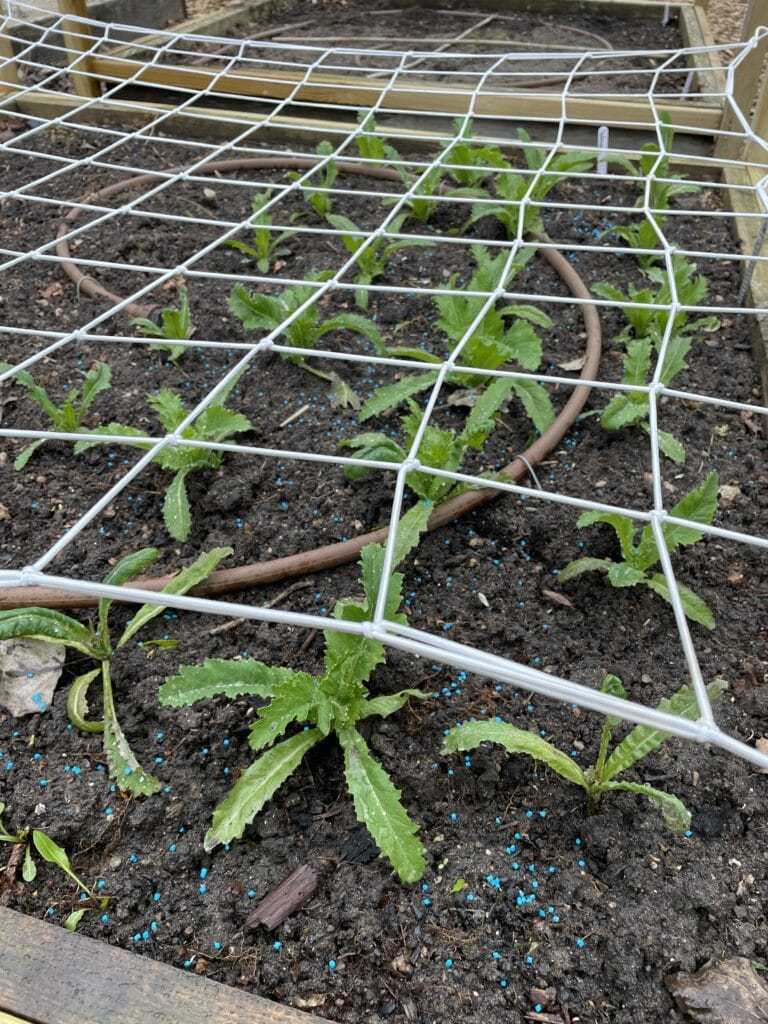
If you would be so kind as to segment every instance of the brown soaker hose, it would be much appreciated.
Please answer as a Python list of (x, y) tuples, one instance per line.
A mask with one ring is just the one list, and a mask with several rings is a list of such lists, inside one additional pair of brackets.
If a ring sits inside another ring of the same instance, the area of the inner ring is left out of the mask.
[[(354, 560), (366, 544), (385, 541), (389, 531), (387, 526), (345, 541), (302, 552), (286, 557), (217, 571), (189, 593), (198, 596), (216, 595), (275, 583), (288, 578), (325, 571)], [(562, 440), (583, 408), (591, 389), (587, 384), (575, 386), (569, 399), (552, 424), (522, 455), (517, 457), (501, 470), (512, 482), (519, 481)], [(95, 606), (98, 598), (55, 588), (28, 587), (0, 590), (0, 610), (36, 605), (51, 608), (74, 608)], [(428, 531), (442, 527), (454, 519), (489, 502), (500, 493), (491, 487), (466, 492), (437, 506), (428, 523)], [(594, 379), (597, 375), (601, 351), (601, 329), (597, 308), (589, 300), (580, 306), (587, 335), (585, 361), (580, 375), (581, 379)], [(574, 297), (587, 300), (592, 297), (582, 279), (559, 251), (545, 248), (542, 253), (567, 286)], [(277, 166), (277, 160), (222, 161), (207, 165), (207, 169), (229, 170)], [(156, 577), (142, 577), (132, 582), (132, 587), (155, 592), (163, 589), (177, 574), (173, 573)], [(148, 174), (101, 190), (90, 197), (105, 196), (135, 185), (157, 180), (157, 175)], [(369, 168), (354, 164), (339, 164), (346, 173), (362, 173), (377, 177), (390, 177), (385, 168)], [(280, 161), (279, 166), (302, 167), (315, 165), (313, 160)], [(123, 301), (88, 279), (95, 286), (91, 294), (104, 294), (116, 301)], [(72, 273), (82, 276), (77, 267), (70, 263), (67, 272), (73, 280), (79, 280)], [(70, 214), (68, 220), (76, 219)]]

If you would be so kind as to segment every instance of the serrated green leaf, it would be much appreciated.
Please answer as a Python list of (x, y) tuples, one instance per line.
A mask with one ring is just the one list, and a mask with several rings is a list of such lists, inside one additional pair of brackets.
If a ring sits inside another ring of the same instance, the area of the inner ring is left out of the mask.
[(168, 678), (159, 690), (159, 700), (162, 705), (175, 707), (191, 704), (200, 699), (223, 695), (231, 699), (244, 695), (270, 698), (277, 687), (288, 683), (300, 674), (288, 668), (270, 666), (252, 659), (233, 660), (221, 659), (205, 659), (203, 666), (182, 666), (177, 674)]
[(645, 394), (637, 392), (631, 393), (619, 393), (615, 394), (603, 411), (599, 422), (603, 428), (609, 430), (616, 430), (637, 424), (649, 417), (649, 400)]
[[(686, 454), (685, 449), (682, 443), (670, 433), (662, 430), (657, 430), (659, 448), (663, 454), (676, 463), (681, 465), (685, 463)], [(648, 424), (641, 424), (642, 429), (647, 433), (651, 433)]]
[(318, 700), (318, 688), (313, 677), (306, 673), (296, 672), (288, 683), (278, 684), (270, 702), (259, 709), (257, 721), (251, 726), (248, 741), (252, 750), (259, 751), (278, 740), (292, 722), (306, 720), (309, 711)]
[[(500, 350), (503, 354), (503, 361), (514, 361), (525, 370), (534, 371), (541, 365), (542, 356), (542, 347), (540, 339), (529, 323), (523, 320), (516, 320), (497, 341)], [(490, 370), (496, 367), (487, 366)], [(525, 383), (537, 383), (535, 382), (521, 382)]]
[(158, 419), (166, 430), (172, 433), (184, 419), (187, 414), (179, 396), (166, 387), (154, 394), (148, 394), (147, 399), (148, 405), (154, 410)]
[(375, 715), (387, 717), (400, 709), (410, 698), (425, 700), (432, 695), (417, 689), (404, 689), (395, 694), (366, 699), (363, 706), (363, 713), (358, 716), (358, 721)]
[[(669, 733), (657, 728), (642, 725), (638, 725), (615, 747), (606, 764), (603, 776), (603, 780), (611, 780), (660, 745), (669, 737)], [(686, 683), (672, 697), (662, 699), (658, 705), (658, 709), (688, 720), (696, 720), (700, 714), (698, 703), (693, 688)], [(728, 686), (723, 679), (716, 679), (706, 687), (710, 701), (715, 701)]]
[(309, 749), (324, 738), (319, 729), (309, 729), (282, 741), (263, 753), (242, 773), (226, 798), (215, 810), (211, 826), (204, 839), (204, 849), (209, 853), (217, 844), (225, 844), (242, 836), (245, 828), (298, 766)]
[[(601, 685), (601, 692), (603, 692), (622, 699), (626, 698), (626, 691), (620, 679), (611, 673), (605, 676)], [(619, 725), (622, 720), (620, 717), (612, 715), (606, 715), (606, 723), (609, 730), (613, 730)]]
[(645, 784), (639, 784), (628, 782), (610, 782), (603, 788), (613, 791), (625, 791), (645, 796), (659, 809), (668, 825), (677, 833), (683, 834), (690, 828), (691, 814), (682, 802), (675, 796)]
[(459, 436), (459, 440), (464, 444), (480, 449), (485, 439), (489, 436), (495, 425), (493, 418), (494, 414), (503, 406), (512, 388), (512, 379), (496, 378), (486, 387), (480, 393), (470, 411), (463, 430)]
[(331, 405), (335, 408), (348, 408), (357, 411), (361, 405), (361, 400), (346, 380), (333, 371), (330, 375), (331, 391)]
[(559, 571), (559, 580), (562, 581), (570, 579), (582, 573), (590, 571), (607, 571), (613, 563), (608, 559), (602, 559), (590, 557), (585, 557), (574, 560)]
[(644, 386), (650, 373), (651, 361), (653, 349), (651, 340), (646, 337), (629, 341), (623, 363), (623, 370), (622, 383), (637, 386)]
[[(233, 553), (233, 548), (221, 547), (203, 553), (190, 565), (179, 572), (163, 589), (160, 593), (170, 595), (183, 595), (210, 576), (222, 560)], [(145, 625), (163, 611), (165, 606), (161, 604), (147, 604), (140, 607), (121, 637), (117, 647), (122, 646)]]
[[(719, 477), (716, 471), (712, 471), (702, 484), (685, 496), (670, 510), (668, 515), (708, 525), (712, 523), (717, 507)], [(703, 532), (696, 529), (662, 521), (662, 531), (668, 551), (671, 555), (678, 547), (694, 544), (703, 537)], [(647, 569), (658, 561), (659, 557), (651, 523), (642, 530), (636, 564), (643, 569)]]
[(434, 384), (437, 378), (437, 372), (431, 371), (427, 373), (409, 375), (394, 383), (377, 388), (373, 395), (364, 402), (358, 415), (358, 420), (362, 422), (400, 404), (411, 396), (426, 390)]
[(93, 400), (98, 393), (110, 388), (112, 374), (109, 366), (105, 363), (97, 361), (86, 375), (83, 385), (82, 397), (78, 413), (78, 421), (82, 422)]
[[(113, 422), (90, 431), (83, 430), (83, 434), (97, 434), (102, 436), (95, 440), (84, 440), (76, 442), (74, 449), (75, 454), (80, 454), (86, 450), (102, 444), (113, 443), (109, 438), (116, 437), (127, 437), (146, 438), (146, 432), (137, 428)], [(134, 444), (126, 441), (118, 443), (123, 443), (146, 450), (152, 446), (147, 442)]]
[(608, 578), (612, 585), (617, 588), (624, 588), (634, 586), (639, 583), (645, 581), (645, 575), (641, 570), (637, 569), (625, 562), (611, 564), (608, 570)]
[(374, 759), (361, 735), (353, 728), (342, 728), (337, 734), (345, 755), (345, 777), (354, 802), (356, 816), (366, 827), (377, 844), (382, 855), (388, 859), (401, 881), (411, 883), (421, 878), (426, 866), (424, 846), (416, 837), (419, 827), (411, 820), (401, 802), (401, 795), (386, 772)]
[(511, 379), (512, 388), (521, 400), (527, 415), (539, 433), (544, 433), (554, 421), (555, 415), (549, 395), (545, 388), (536, 381), (517, 379)]
[(18, 637), (24, 637), (71, 647), (89, 656), (94, 656), (95, 641), (92, 632), (78, 621), (55, 610), (46, 608), (31, 607), (29, 608), (8, 610), (0, 612), (0, 640), (9, 640)]
[(536, 733), (525, 731), (505, 722), (483, 721), (467, 721), (451, 730), (444, 742), (442, 750), (443, 754), (474, 749), (485, 742), (498, 743), (511, 753), (524, 753), (543, 762), (567, 780), (586, 788), (587, 784), (584, 774), (578, 765), (570, 758)]
[(163, 504), (163, 516), (166, 527), (170, 535), (175, 539), (182, 542), (188, 539), (191, 528), (191, 515), (185, 480), (188, 470), (180, 469), (166, 489)]
[[(710, 629), (715, 629), (715, 618), (709, 606), (692, 590), (678, 581), (677, 587), (686, 617)], [(645, 580), (645, 584), (666, 601), (671, 604), (670, 594), (666, 578), (661, 574), (654, 574)]]
[(629, 562), (635, 554), (633, 543), (634, 533), (634, 526), (631, 519), (618, 513), (605, 512), (598, 510), (588, 510), (580, 515), (576, 524), (579, 529), (598, 523), (605, 523), (613, 528), (617, 536), (623, 558)]
[(514, 315), (531, 323), (547, 329), (552, 329), (553, 323), (550, 317), (542, 310), (535, 306), (524, 304), (516, 304), (503, 307), (500, 311), (503, 316)]
[(24, 468), (31, 457), (38, 448), (45, 442), (46, 438), (39, 438), (24, 448), (17, 457), (14, 462), (14, 469), (19, 472)]
[(252, 430), (253, 426), (249, 419), (243, 414), (234, 412), (217, 404), (206, 409), (194, 423), (194, 433), (197, 438), (208, 441), (220, 442), (235, 434), (246, 432)]
[(367, 681), (375, 668), (385, 661), (385, 649), (380, 641), (353, 634), (343, 633), (333, 630), (325, 630), (323, 635), (326, 643), (325, 660), (325, 671), (327, 675), (340, 682), (349, 683)]

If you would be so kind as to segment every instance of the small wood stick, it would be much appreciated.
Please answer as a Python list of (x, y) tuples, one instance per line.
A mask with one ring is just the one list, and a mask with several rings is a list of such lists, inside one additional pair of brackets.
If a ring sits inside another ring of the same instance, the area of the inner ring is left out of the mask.
[(311, 899), (317, 890), (319, 881), (318, 871), (308, 865), (301, 865), (266, 896), (247, 917), (245, 922), (248, 927), (263, 926), (269, 930), (273, 930), (287, 917), (298, 910)]
[[(310, 586), (313, 581), (300, 581), (293, 584), (278, 594), (263, 607), (272, 608), (296, 591)], [(249, 621), (246, 617), (241, 617), (222, 623), (208, 631), (211, 636), (226, 632)]]

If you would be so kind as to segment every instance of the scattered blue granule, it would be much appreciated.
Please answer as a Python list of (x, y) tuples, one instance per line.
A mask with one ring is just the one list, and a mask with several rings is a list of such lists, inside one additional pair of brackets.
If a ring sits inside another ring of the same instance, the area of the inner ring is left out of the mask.
[(453, 960), (451, 958), (447, 958), (444, 962), (444, 966), (448, 969), (452, 968), (453, 964)]
[(199, 887), (199, 892), (204, 895), (207, 891), (207, 889), (206, 885), (202, 884)]
[(273, 944), (273, 950), (275, 951), (279, 951), (281, 947), (282, 943), (279, 941), (275, 941)]
[(336, 967), (336, 962), (333, 958), (328, 961), (328, 966), (330, 970), (334, 970)]
[(585, 940), (581, 938), (577, 938), (579, 939), (576, 939), (576, 943), (577, 947), (582, 948), (585, 946)]

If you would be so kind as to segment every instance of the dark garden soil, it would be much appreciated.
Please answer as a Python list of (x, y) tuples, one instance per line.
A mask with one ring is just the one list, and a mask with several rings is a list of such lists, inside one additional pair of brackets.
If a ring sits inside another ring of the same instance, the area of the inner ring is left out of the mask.
[[(157, 706), (157, 686), (181, 664), (247, 656), (316, 673), (322, 666), (322, 640), (299, 628), (250, 621), (222, 631), (220, 618), (168, 613), (148, 626), (144, 639), (173, 637), (177, 650), (130, 645), (115, 656), (117, 713), (139, 759), (163, 780), (163, 793), (144, 800), (122, 795), (107, 777), (100, 736), (81, 734), (66, 723), (66, 684), (87, 667), (71, 656), (50, 712), (17, 720), (0, 711), (0, 793), (7, 826), (41, 828), (67, 849), (78, 873), (110, 897), (109, 910), (86, 913), (79, 931), (337, 1021), (482, 1022), (526, 1019), (651, 1024), (682, 1019), (662, 981), (669, 972), (696, 969), (711, 956), (738, 955), (766, 964), (767, 777), (720, 750), (668, 741), (630, 775), (676, 793), (693, 811), (692, 835), (678, 839), (641, 797), (618, 793), (589, 818), (579, 791), (526, 759), (484, 747), (470, 758), (439, 756), (444, 731), (470, 716), (495, 716), (540, 731), (586, 766), (595, 756), (601, 719), (592, 713), (392, 651), (370, 684), (377, 694), (420, 685), (435, 698), (362, 728), (421, 828), (429, 862), (421, 885), (402, 885), (362, 836), (344, 787), (340, 752), (331, 741), (317, 748), (240, 841), (206, 855), (201, 844), (213, 810), (250, 759), (247, 737), (255, 702), (212, 700), (178, 711)], [(581, 554), (617, 556), (612, 533), (601, 527), (578, 531), (573, 508), (508, 496), (424, 539), (406, 571), (407, 613), (413, 625), (597, 687), (607, 671), (621, 676), (631, 698), (651, 705), (688, 679), (671, 609), (648, 590), (615, 590), (594, 573), (560, 585), (556, 571)], [(246, 218), (254, 188), (237, 175), (210, 183), (185, 181), (142, 201), (142, 209), (197, 218), (198, 225), (124, 215), (84, 232), (73, 245), (74, 257), (136, 264), (145, 270), (90, 270), (101, 283), (123, 295), (154, 279), (148, 269), (182, 265), (232, 278), (186, 277), (197, 338), (227, 345), (190, 351), (176, 369), (150, 348), (109, 340), (132, 332), (127, 316), (109, 316), (88, 340), (62, 346), (33, 371), (58, 399), (97, 358), (110, 363), (114, 386), (97, 398), (90, 426), (115, 420), (157, 432), (143, 396), (161, 386), (177, 389), (191, 407), (239, 356), (234, 346), (254, 341), (225, 308), (233, 278), (253, 272), (236, 251), (218, 247), (196, 263), (191, 258), (220, 233), (205, 220)], [(193, 530), (186, 544), (170, 543), (160, 514), (166, 475), (150, 466), (50, 565), (50, 571), (98, 580), (122, 554), (152, 543), (163, 551), (157, 570), (171, 570), (218, 544), (233, 546), (232, 565), (281, 556), (363, 532), (388, 519), (394, 479), (384, 472), (350, 484), (337, 466), (242, 456), (228, 456), (221, 471), (190, 476)], [(723, 727), (748, 743), (768, 733), (765, 560), (751, 547), (713, 538), (675, 555), (675, 572), (710, 604), (718, 623), (714, 632), (691, 626), (705, 679), (723, 676), (731, 687), (714, 708)], [(12, 464), (24, 442), (6, 440), (0, 467), (2, 568), (30, 565), (135, 462), (135, 451), (109, 446), (75, 457), (67, 443), (47, 442), (18, 474)], [(731, 529), (764, 535), (768, 497), (767, 443), (756, 418), (693, 401), (663, 401), (661, 426), (685, 441), (687, 463), (661, 466), (671, 504), (716, 469), (728, 490), (715, 522)], [(333, 452), (358, 429), (353, 413), (333, 407), (323, 383), (277, 356), (259, 355), (229, 402), (255, 424), (246, 442), (291, 451)], [(651, 503), (650, 456), (644, 434), (606, 431), (592, 415), (580, 420), (539, 471), (543, 488), (641, 509)], [(454, 271), (465, 281), (473, 270), (467, 251), (436, 236), (462, 224), (463, 211), (446, 203), (430, 222), (436, 245), (395, 254), (384, 282), (403, 285), (401, 296), (371, 295), (370, 312), (389, 341), (444, 350), (432, 300), (406, 289), (442, 285)], [(73, 330), (110, 308), (103, 300), (80, 297), (56, 264), (26, 259), (3, 271), (2, 320), (24, 331)], [(723, 313), (721, 330), (698, 341), (677, 386), (727, 399), (760, 402), (747, 317)], [(28, 190), (53, 202), (7, 199), (2, 210), (5, 248), (25, 253), (54, 238), (63, 202), (128, 176), (103, 166), (61, 175)], [(584, 203), (634, 203), (629, 187), (607, 180), (606, 185), (561, 182), (543, 219), (557, 242), (594, 243), (616, 218), (583, 210)], [(20, 188), (115, 140), (107, 135), (59, 128), (24, 141), (40, 156), (0, 155), (4, 187)], [(240, 595), (236, 599), (301, 612), (330, 612), (336, 599), (359, 593), (356, 565), (326, 573)], [(245, 928), (246, 915), (279, 881), (306, 862), (322, 873), (318, 895), (272, 933)], [(64, 876), (42, 863), (34, 883), (0, 884), (0, 900), (25, 913), (60, 924), (78, 902)], [(713, 189), (682, 198), (668, 228), (678, 246), (720, 253), (736, 251), (725, 221), (696, 216), (718, 205)], [(161, 137), (121, 143), (99, 163), (161, 169), (203, 157), (203, 149)], [(584, 331), (577, 307), (548, 302), (555, 327), (544, 335), (545, 363), (557, 375), (583, 351)], [(339, 265), (346, 255), (338, 240), (302, 234), (289, 241), (279, 274), (287, 279)], [(499, 467), (527, 446), (529, 429), (512, 406), (472, 468)], [(346, 175), (337, 211), (370, 228), (380, 222), (380, 199), (362, 193), (395, 188)], [(634, 260), (575, 251), (569, 256), (586, 281), (640, 282)], [(43, 418), (18, 385), (1, 389), (3, 427), (44, 428)], [(728, 258), (706, 261), (710, 303), (735, 305), (737, 266)], [(620, 379), (619, 314), (603, 311), (603, 379)], [(541, 256), (516, 278), (519, 292), (567, 294)], [(3, 359), (13, 362), (44, 348), (44, 334), (3, 335)], [(343, 373), (364, 397), (394, 372), (351, 363)], [(327, 315), (353, 307), (352, 293), (336, 289), (324, 301)], [(357, 336), (337, 331), (328, 347), (366, 353)], [(437, 420), (456, 425), (464, 415), (444, 394)], [(292, 196), (273, 215), (284, 224), (298, 206)], [(477, 239), (495, 240), (494, 226), (480, 222)], [(607, 399), (595, 390), (586, 410), (601, 409)], [(285, 184), (285, 172), (273, 171), (258, 180)], [(154, 299), (175, 302), (176, 282)], [(137, 199), (133, 190), (101, 206)], [(132, 611), (115, 608), (118, 626)], [(396, 416), (377, 425), (395, 431)]]

